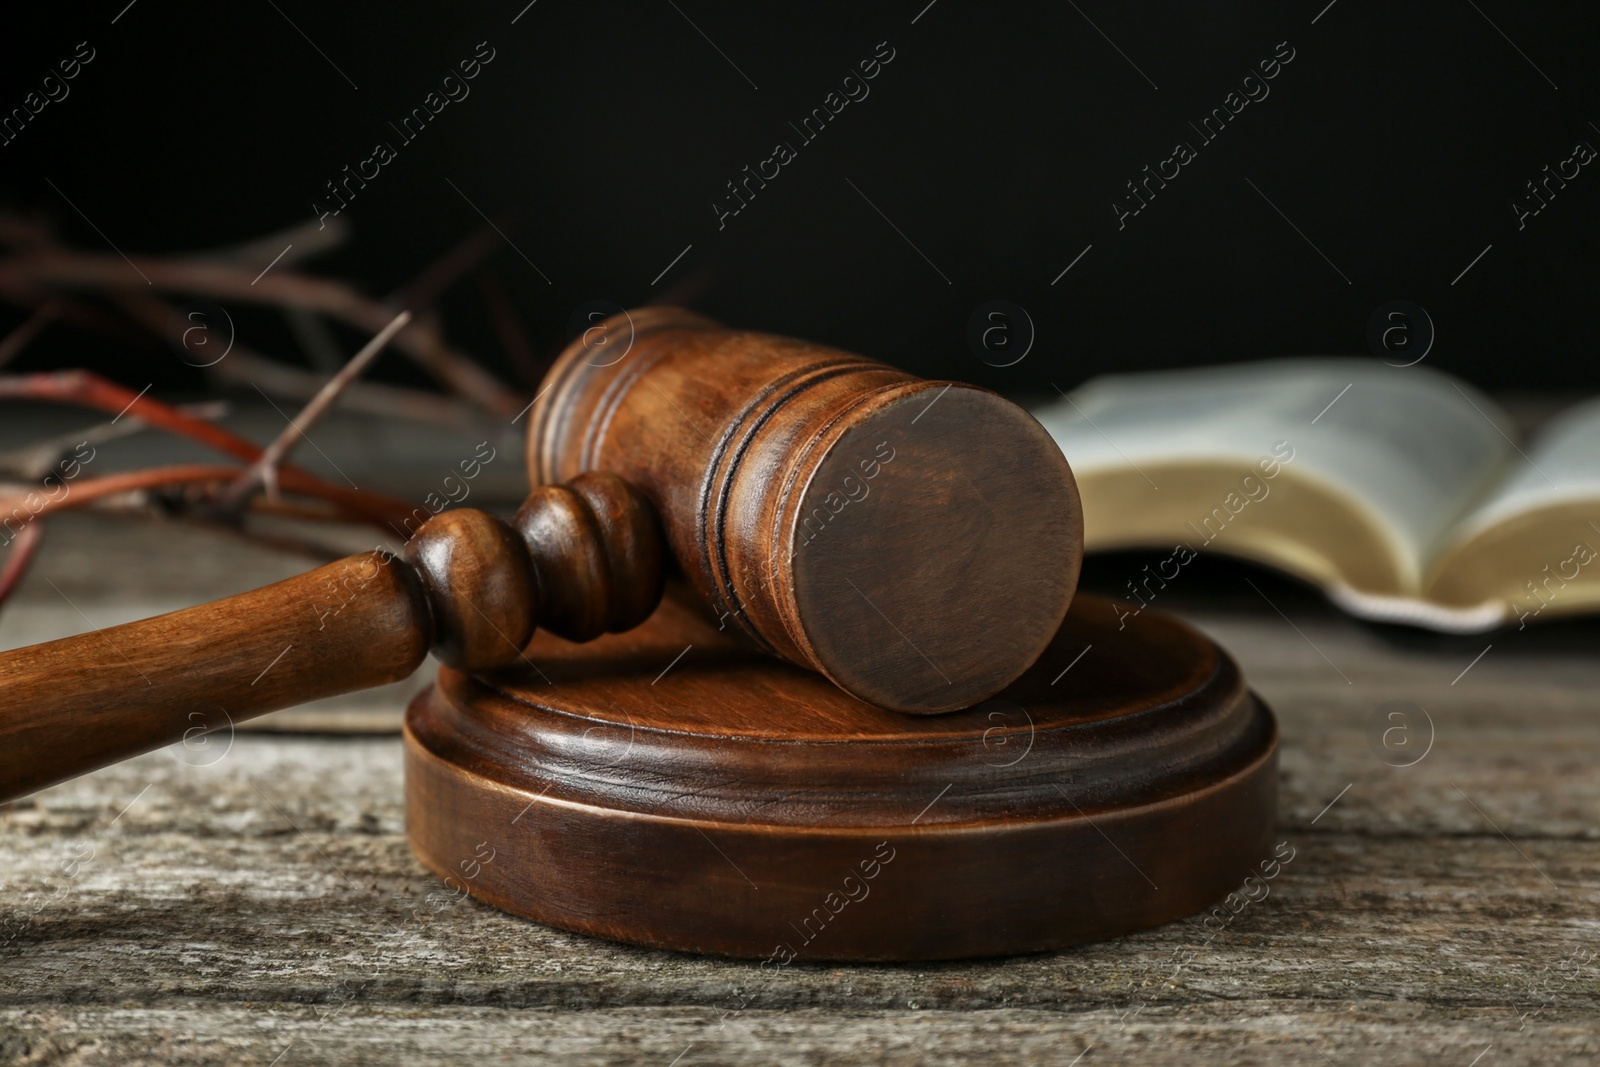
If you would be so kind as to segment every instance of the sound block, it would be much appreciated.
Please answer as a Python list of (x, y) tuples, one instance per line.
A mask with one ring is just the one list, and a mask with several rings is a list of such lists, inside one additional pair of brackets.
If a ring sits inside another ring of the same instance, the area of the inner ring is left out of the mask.
[[(507, 911), (562, 928), (641, 945), (773, 962), (928, 960), (1038, 952), (1113, 937), (1193, 914), (1234, 891), (1270, 849), (1276, 794), (1276, 724), (1228, 654), (1192, 628), (1148, 609), (1122, 630), (1112, 601), (1080, 594), (1040, 662), (999, 697), (969, 710), (932, 717), (904, 716), (863, 703), (816, 675), (755, 651), (669, 598), (645, 626), (580, 646), (540, 634), (520, 671), (474, 678), (447, 669), (408, 709), (405, 738), (408, 837), (417, 857), (452, 886)], [(883, 626), (883, 656), (914, 656), (915, 619)]]

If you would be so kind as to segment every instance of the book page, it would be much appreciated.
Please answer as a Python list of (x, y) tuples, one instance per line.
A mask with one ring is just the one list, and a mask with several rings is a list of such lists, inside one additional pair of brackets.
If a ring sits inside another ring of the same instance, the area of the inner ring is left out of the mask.
[(1600, 526), (1600, 400), (1591, 400), (1560, 414), (1536, 435), (1520, 455), (1514, 453), (1507, 477), (1465, 518), (1457, 535), (1463, 540), (1513, 516), (1551, 505), (1587, 502), (1595, 504), (1595, 523)]
[[(1336, 487), (1357, 508), (1365, 508), (1385, 530), (1414, 585), (1419, 585), (1426, 560), (1457, 522), (1494, 484), (1512, 455), (1509, 420), (1490, 400), (1449, 376), (1423, 368), (1394, 368), (1366, 358), (1306, 358), (1095, 379), (1071, 395), (1035, 411), (1074, 467), (1083, 471), (1188, 460), (1238, 462), (1242, 474), (1281, 441), (1294, 451), (1289, 466)], [(1181, 485), (1155, 489), (1182, 493)]]

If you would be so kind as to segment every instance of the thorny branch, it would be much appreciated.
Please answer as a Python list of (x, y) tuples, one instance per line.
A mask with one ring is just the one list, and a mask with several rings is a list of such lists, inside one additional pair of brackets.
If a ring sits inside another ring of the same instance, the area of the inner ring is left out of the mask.
[[(87, 506), (143, 515), (151, 511), (225, 526), (256, 540), (273, 541), (275, 536), (247, 529), (241, 522), (248, 512), (366, 523), (394, 533), (416, 510), (401, 500), (331, 483), (282, 461), (295, 440), (335, 402), (365, 411), (454, 426), (471, 424), (471, 408), (507, 417), (523, 409), (523, 399), (446, 341), (428, 305), (498, 246), (483, 233), (471, 234), (384, 302), (366, 297), (342, 281), (301, 273), (296, 264), (343, 241), (347, 227), (303, 225), (239, 245), (178, 256), (135, 256), (138, 268), (153, 284), (132, 286), (126, 262), (119, 257), (67, 248), (38, 220), (0, 212), (0, 299), (32, 313), (0, 341), (0, 367), (11, 361), (53, 323), (125, 339), (130, 335), (172, 339), (190, 325), (160, 292), (178, 299), (200, 297), (281, 308), (295, 320), (301, 340), (327, 337), (322, 318), (377, 335), (335, 375), (307, 372), (235, 343), (226, 360), (205, 369), (216, 380), (250, 383), (265, 391), (308, 401), (289, 428), (266, 449), (206, 420), (220, 412), (174, 407), (83, 370), (0, 376), (0, 399), (64, 403), (105, 411), (116, 418), (75, 436), (104, 441), (149, 427), (204, 445), (244, 465), (187, 464), (73, 479), (67, 492), (40, 493), (54, 478), (60, 487), (65, 450), (60, 440), (38, 442), (0, 457), (7, 474), (33, 484), (0, 484), (0, 517), (24, 516), (0, 568), (0, 605), (13, 592), (39, 548), (46, 514)], [(355, 381), (367, 364), (390, 342), (426, 370), (457, 400), (403, 387)], [(495, 323), (502, 338), (521, 335), (510, 320)], [(307, 498), (316, 508), (277, 498), (278, 491)], [(529, 362), (523, 342), (514, 361)], [(266, 500), (254, 495), (264, 484)]]
[(337, 399), (342, 391), (360, 375), (396, 334), (411, 321), (411, 312), (403, 311), (396, 316), (324, 386), (255, 461), (223, 494), (224, 504), (238, 505), (258, 484), (265, 487), (270, 499), (277, 498), (278, 466), (283, 458)]

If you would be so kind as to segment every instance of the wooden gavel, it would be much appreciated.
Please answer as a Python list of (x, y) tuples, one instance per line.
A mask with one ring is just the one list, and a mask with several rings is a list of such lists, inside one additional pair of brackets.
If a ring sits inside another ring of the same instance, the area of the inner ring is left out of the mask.
[(515, 667), (538, 626), (576, 642), (631, 628), (650, 616), (661, 597), (669, 553), (711, 619), (795, 664), (817, 670), (860, 699), (906, 713), (932, 714), (970, 706), (996, 694), (1032, 664), (1058, 630), (1074, 592), (1081, 558), (1082, 518), (1072, 473), (1049, 434), (1022, 409), (986, 389), (921, 379), (839, 350), (770, 335), (732, 330), (681, 309), (651, 308), (615, 317), (571, 344), (553, 367), (529, 418), (529, 469), (536, 488), (510, 524), (475, 508), (446, 511), (422, 525), (399, 556), (381, 550), (355, 555), (265, 588), (159, 617), (0, 654), (0, 799), (9, 799), (183, 738), (200, 721), (212, 728), (311, 700), (395, 682), (415, 671), (431, 649), (443, 663), (471, 673)]

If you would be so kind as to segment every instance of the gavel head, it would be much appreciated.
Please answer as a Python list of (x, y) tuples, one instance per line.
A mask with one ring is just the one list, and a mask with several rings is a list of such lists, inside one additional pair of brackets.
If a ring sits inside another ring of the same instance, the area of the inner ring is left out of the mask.
[(713, 621), (798, 664), (818, 670), (858, 698), (903, 712), (929, 714), (971, 706), (999, 692), (1037, 659), (1060, 627), (1075, 588), (1081, 563), (1082, 515), (1071, 470), (1049, 434), (1021, 408), (990, 391), (961, 384), (921, 380), (877, 362), (824, 346), (728, 328), (678, 308), (650, 308), (617, 315), (575, 340), (553, 365), (529, 420), (529, 470), (536, 485), (565, 482), (587, 471), (610, 471), (632, 482), (659, 512), (669, 549)]

